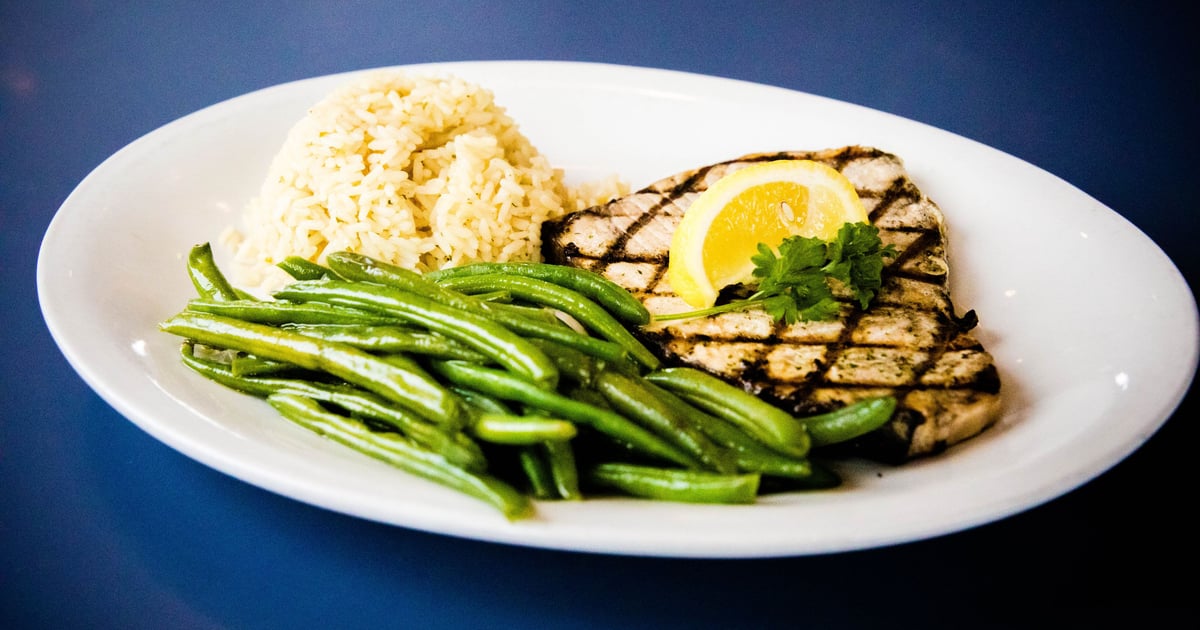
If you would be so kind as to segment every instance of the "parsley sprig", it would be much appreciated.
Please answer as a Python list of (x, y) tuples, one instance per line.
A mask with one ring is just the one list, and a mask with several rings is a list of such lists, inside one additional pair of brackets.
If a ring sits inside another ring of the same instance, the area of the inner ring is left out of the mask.
[(757, 290), (751, 296), (708, 308), (674, 314), (658, 315), (654, 318), (661, 321), (684, 319), (762, 307), (776, 321), (782, 320), (789, 326), (797, 321), (830, 320), (838, 315), (840, 308), (834, 297), (832, 280), (836, 280), (850, 289), (861, 308), (866, 309), (880, 288), (884, 258), (895, 258), (896, 252), (894, 245), (883, 246), (876, 227), (864, 222), (844, 224), (833, 241), (826, 242), (818, 238), (795, 236), (782, 240), (777, 253), (764, 243), (757, 244), (758, 253), (750, 258), (755, 265), (753, 276), (758, 279)]

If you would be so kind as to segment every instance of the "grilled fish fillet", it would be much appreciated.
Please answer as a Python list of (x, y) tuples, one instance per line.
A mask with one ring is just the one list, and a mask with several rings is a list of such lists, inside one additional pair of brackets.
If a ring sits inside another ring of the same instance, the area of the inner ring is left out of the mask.
[(989, 428), (1000, 415), (1000, 380), (992, 357), (971, 332), (978, 321), (973, 310), (957, 316), (950, 295), (945, 221), (940, 209), (912, 183), (899, 157), (872, 147), (853, 146), (822, 151), (753, 154), (673, 175), (611, 202), (564, 216), (543, 226), (543, 254), (547, 261), (592, 269), (627, 288), (640, 298), (652, 314), (691, 310), (671, 289), (665, 273), (672, 234), (684, 212), (699, 193), (727, 173), (756, 162), (780, 159), (812, 159), (835, 167), (853, 183), (884, 243), (894, 244), (899, 254), (883, 270), (883, 286), (870, 308), (863, 312), (846, 294), (839, 295), (843, 310), (836, 320), (783, 325), (759, 309), (688, 320), (652, 323), (639, 332), (645, 342), (669, 364), (697, 366), (800, 416), (824, 412), (870, 395), (893, 394), (900, 403), (889, 424), (839, 448), (842, 453), (894, 464), (940, 452)]

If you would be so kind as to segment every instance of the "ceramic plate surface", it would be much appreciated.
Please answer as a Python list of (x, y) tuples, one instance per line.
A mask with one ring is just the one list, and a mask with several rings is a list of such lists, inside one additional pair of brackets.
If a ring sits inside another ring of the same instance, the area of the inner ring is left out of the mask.
[(991, 430), (936, 457), (894, 468), (856, 461), (843, 468), (847, 483), (831, 492), (769, 496), (752, 506), (705, 506), (618, 499), (539, 504), (537, 518), (510, 524), (489, 506), (342, 448), (279, 418), (263, 401), (227, 390), (188, 371), (178, 360), (179, 338), (157, 331), (156, 324), (181, 309), (194, 292), (184, 270), (188, 250), (236, 223), (292, 124), (314, 103), (352, 77), (347, 73), (279, 85), (208, 107), (145, 135), (98, 166), (65, 201), (44, 236), (38, 264), (39, 299), (47, 325), (68, 361), (99, 395), (143, 430), (193, 459), (252, 484), (316, 506), (389, 524), (469, 538), (548, 548), (620, 554), (692, 557), (763, 557), (837, 552), (925, 539), (1000, 519), (1062, 495), (1107, 470), (1146, 441), (1177, 407), (1195, 374), (1197, 356), (1196, 301), (1176, 268), (1156, 245), (1118, 214), (1064, 181), (1019, 159), (948, 132), (862, 107), (775, 87), (661, 70), (563, 62), (466, 62), (409, 68), (456, 74), (490, 88), (536, 146), (574, 183), (618, 173), (635, 188), (682, 170), (752, 152), (871, 145), (902, 156), (915, 183), (942, 208), (947, 217), (955, 306), (980, 314), (979, 338), (995, 357), (1003, 382), (1003, 417)]

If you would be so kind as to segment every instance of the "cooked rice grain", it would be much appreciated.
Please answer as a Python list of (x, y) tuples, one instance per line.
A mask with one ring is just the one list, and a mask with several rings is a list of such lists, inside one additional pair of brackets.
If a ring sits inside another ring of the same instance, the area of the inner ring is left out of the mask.
[(241, 230), (228, 229), (221, 241), (234, 252), (231, 276), (240, 285), (268, 292), (291, 279), (274, 265), (290, 255), (322, 263), (328, 253), (347, 249), (422, 272), (477, 261), (539, 260), (541, 223), (573, 210), (581, 209), (627, 192), (628, 187), (616, 178), (571, 189), (564, 185), (562, 175), (527, 140), (490, 91), (454, 76), (416, 76), (394, 71), (379, 71), (347, 85), (320, 101), (293, 127), (270, 165), (261, 192), (246, 205)]

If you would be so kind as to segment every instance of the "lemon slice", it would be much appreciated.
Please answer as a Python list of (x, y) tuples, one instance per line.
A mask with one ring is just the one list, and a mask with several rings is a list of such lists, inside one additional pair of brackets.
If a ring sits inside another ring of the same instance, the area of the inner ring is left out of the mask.
[(668, 278), (674, 292), (694, 308), (712, 307), (721, 288), (751, 279), (754, 265), (750, 258), (756, 254), (758, 243), (764, 243), (775, 250), (786, 237), (796, 235), (833, 240), (844, 223), (867, 222), (867, 214), (851, 182), (835, 169), (818, 162), (807, 160), (779, 160), (753, 164), (724, 176), (699, 195), (686, 211), (674, 233), (669, 253)]

